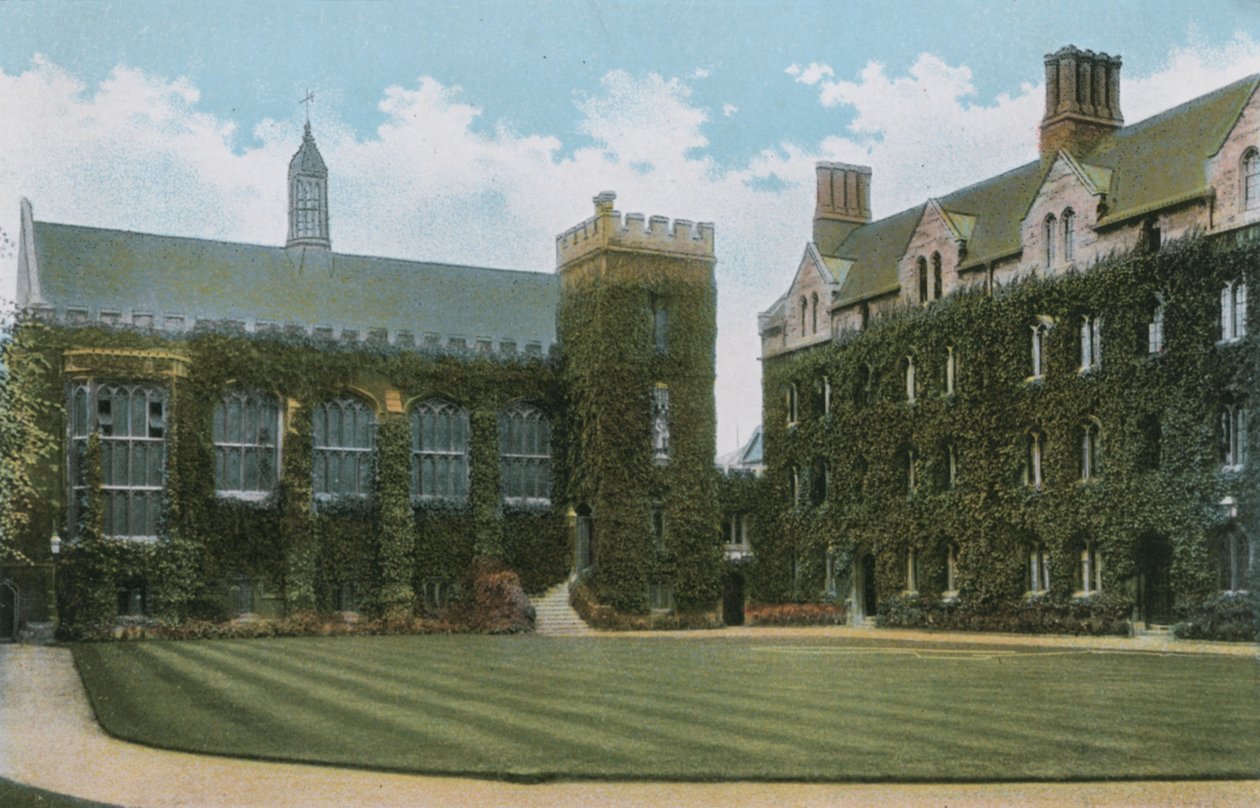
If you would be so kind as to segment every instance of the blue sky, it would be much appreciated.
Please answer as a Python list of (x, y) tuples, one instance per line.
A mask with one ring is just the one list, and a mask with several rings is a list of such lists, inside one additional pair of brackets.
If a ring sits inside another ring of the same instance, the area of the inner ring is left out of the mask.
[[(1044, 53), (1067, 43), (1124, 55), (1122, 106), (1130, 123), (1260, 68), (1260, 4), (1254, 3), (889, 3), (180, 3), (0, 3), (0, 228), (15, 233), (19, 196), (30, 196), (41, 219), (272, 243), (283, 240), (283, 171), (299, 137), (305, 88), (315, 91), (314, 126), (331, 173), (335, 248), (351, 251), (548, 271), (555, 233), (591, 214), (590, 196), (606, 187), (618, 190), (621, 209), (716, 222), (719, 247), (719, 450), (730, 449), (759, 419), (756, 315), (787, 287), (809, 234), (814, 160), (839, 159), (872, 165), (875, 214), (879, 217), (1034, 158)], [(0, 254), (0, 296), (11, 297), (13, 255)]]

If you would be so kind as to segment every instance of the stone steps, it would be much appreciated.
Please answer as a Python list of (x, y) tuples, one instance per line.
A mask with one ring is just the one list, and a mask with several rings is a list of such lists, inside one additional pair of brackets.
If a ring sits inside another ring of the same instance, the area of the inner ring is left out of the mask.
[(579, 616), (569, 603), (568, 583), (562, 583), (553, 587), (540, 596), (530, 598), (536, 612), (535, 633), (548, 636), (582, 636), (593, 635), (593, 631)]

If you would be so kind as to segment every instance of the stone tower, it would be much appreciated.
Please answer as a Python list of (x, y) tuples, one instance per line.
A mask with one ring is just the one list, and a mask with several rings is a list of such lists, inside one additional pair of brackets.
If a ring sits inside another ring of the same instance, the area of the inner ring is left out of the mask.
[(600, 601), (627, 612), (669, 609), (692, 611), (712, 609), (719, 599), (721, 554), (716, 496), (714, 392), (716, 321), (714, 234), (713, 225), (614, 211), (615, 194), (605, 191), (594, 198), (595, 216), (557, 237), (557, 271), (561, 280), (558, 326), (571, 427), (569, 502), (574, 511), (574, 573), (590, 578)]
[(823, 255), (835, 255), (837, 248), (854, 229), (871, 222), (870, 193), (871, 167), (821, 161), (816, 164), (817, 189), (816, 204), (813, 226), (813, 240)]
[(1061, 148), (1079, 156), (1090, 150), (1100, 139), (1123, 126), (1120, 103), (1120, 79), (1121, 57), (1075, 48), (1069, 45), (1045, 56), (1046, 106), (1040, 129), (1040, 150), (1043, 160), (1052, 160)]
[(287, 247), (312, 247), (330, 249), (330, 243), (327, 187), (328, 179), (328, 170), (317, 147), (308, 121), (305, 126), (302, 144), (291, 160), (288, 173), (289, 221)]

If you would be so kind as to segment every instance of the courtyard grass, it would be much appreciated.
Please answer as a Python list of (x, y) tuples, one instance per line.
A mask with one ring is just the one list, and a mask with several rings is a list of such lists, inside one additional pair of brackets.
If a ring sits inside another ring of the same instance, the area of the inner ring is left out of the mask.
[(74, 656), (99, 721), (117, 737), (161, 747), (207, 753), (418, 772), (528, 780), (581, 779), (942, 781), (969, 780), (1260, 778), (1260, 666), (1256, 659), (815, 639), (710, 639), (427, 636), (304, 638), (75, 645)]

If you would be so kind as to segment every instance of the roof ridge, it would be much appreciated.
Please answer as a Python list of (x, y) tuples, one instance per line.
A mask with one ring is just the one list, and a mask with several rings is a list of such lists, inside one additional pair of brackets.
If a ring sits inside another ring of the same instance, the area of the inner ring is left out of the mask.
[[(123, 228), (110, 228), (42, 220), (34, 220), (35, 227), (49, 226), (104, 233), (121, 234), (138, 237), (193, 242), (211, 245), (249, 248), (280, 253), (285, 252), (288, 248), (282, 245), (273, 245), (251, 242), (157, 233)], [(549, 276), (553, 274), (548, 270), (513, 269), (498, 267), (490, 267), (435, 261), (358, 253), (330, 251), (331, 256), (394, 262), (406, 264), (419, 264), (433, 267), (526, 275)]]

